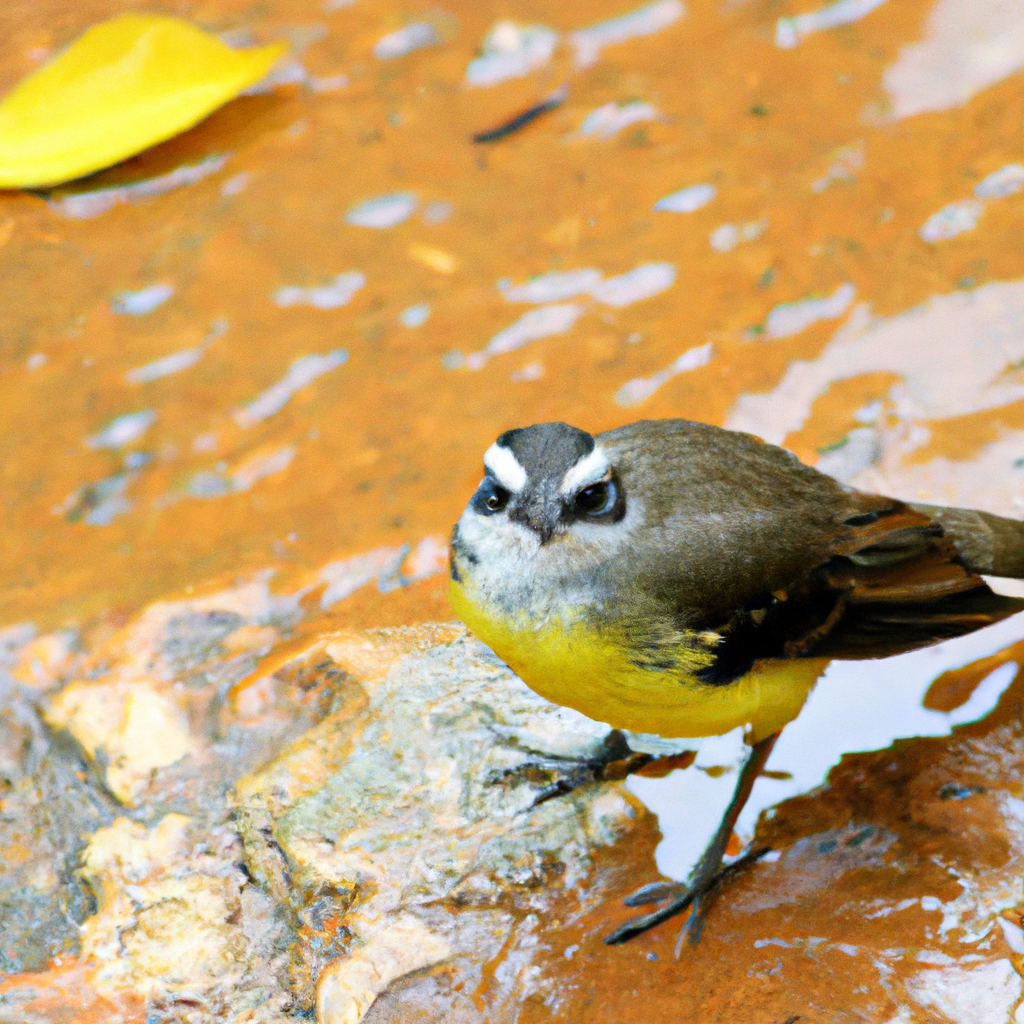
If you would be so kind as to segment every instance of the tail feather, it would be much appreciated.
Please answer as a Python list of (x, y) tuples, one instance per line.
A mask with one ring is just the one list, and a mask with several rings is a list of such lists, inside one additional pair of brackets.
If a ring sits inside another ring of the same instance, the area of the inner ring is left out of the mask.
[(1024, 579), (1024, 523), (981, 511), (927, 505), (914, 503), (912, 507), (937, 521), (954, 544), (964, 564), (969, 570), (982, 575)]

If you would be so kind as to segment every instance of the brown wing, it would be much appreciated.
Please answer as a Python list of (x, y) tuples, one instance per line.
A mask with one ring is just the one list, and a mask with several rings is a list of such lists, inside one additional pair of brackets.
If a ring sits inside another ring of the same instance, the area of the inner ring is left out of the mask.
[(966, 568), (952, 540), (935, 519), (898, 501), (860, 494), (865, 511), (851, 515), (843, 524), (849, 531), (837, 536), (827, 559), (784, 589), (735, 613), (728, 622), (714, 627), (723, 639), (716, 648), (716, 664), (704, 674), (708, 682), (726, 682), (743, 674), (758, 658), (791, 657), (877, 658), (897, 654), (971, 632), (1024, 609), (1024, 600), (996, 595), (979, 575)]
[(1024, 576), (1024, 524), (967, 510), (914, 507), (890, 498), (853, 491), (797, 460), (791, 453), (747, 435), (682, 420), (642, 421), (598, 436), (620, 473), (628, 505), (633, 494), (644, 495), (643, 525), (649, 539), (640, 549), (610, 563), (614, 577), (608, 590), (643, 593), (661, 607), (672, 607), (680, 629), (718, 634), (714, 663), (704, 674), (708, 680), (726, 682), (742, 675), (760, 658), (820, 656), (857, 659), (889, 656), (973, 631), (1024, 609), (1024, 601), (993, 594), (978, 573)]

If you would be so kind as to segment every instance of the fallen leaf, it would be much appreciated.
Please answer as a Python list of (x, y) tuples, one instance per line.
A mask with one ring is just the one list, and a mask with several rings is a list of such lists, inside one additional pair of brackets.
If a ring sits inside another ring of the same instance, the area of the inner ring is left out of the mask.
[(120, 162), (195, 125), (212, 111), (262, 79), (286, 47), (283, 43), (237, 51), (191, 23), (173, 17), (127, 14), (93, 26), (60, 55), (27, 77), (0, 104), (0, 187), (43, 187), (74, 179)]

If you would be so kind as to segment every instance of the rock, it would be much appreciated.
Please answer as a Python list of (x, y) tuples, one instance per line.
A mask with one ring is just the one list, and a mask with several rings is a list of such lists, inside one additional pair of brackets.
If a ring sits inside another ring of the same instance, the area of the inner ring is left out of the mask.
[[(320, 973), (316, 999), (321, 1021), (357, 1023), (380, 992), (397, 979), (453, 955), (499, 951), (514, 920), (547, 910), (553, 893), (569, 892), (586, 878), (594, 849), (612, 844), (636, 814), (629, 797), (616, 787), (594, 784), (594, 766), (607, 756), (610, 728), (548, 703), (527, 688), (485, 648), (458, 629), (441, 627), (334, 636), (317, 644), (343, 671), (344, 705), (258, 773), (238, 781), (233, 799), (250, 873), (299, 917), (312, 905), (327, 898), (336, 918), (329, 938), (322, 929), (298, 928), (304, 961), (293, 971), (301, 1003), (311, 997), (311, 978)], [(338, 956), (324, 964), (317, 957), (333, 940)]]
[[(81, 857), (81, 874), (94, 895), (94, 912), (82, 922), (80, 958), (70, 971), (58, 966), (28, 982), (0, 987), (0, 1021), (34, 1019), (33, 1009), (45, 1014), (37, 1019), (71, 1018), (83, 1006), (92, 1006), (96, 1019), (125, 1020), (118, 1011), (145, 1005), (147, 1022), (188, 1021), (193, 1024), (221, 1021), (283, 1023), (290, 1000), (275, 969), (282, 933), (269, 899), (249, 884), (239, 868), (238, 836), (229, 828), (205, 829), (183, 814), (168, 814), (150, 829), (121, 816), (93, 833)], [(64, 999), (71, 1005), (57, 1013)], [(128, 1012), (127, 1020), (144, 1019)]]
[[(265, 581), (189, 601), (158, 603), (92, 651), (76, 654), (75, 677), (55, 691), (12, 681), (13, 692), (30, 694), (0, 717), (0, 751), (13, 781), (39, 777), (40, 760), (59, 748), (78, 785), (91, 792), (73, 825), (67, 814), (57, 823), (62, 835), (79, 837), (44, 856), (39, 833), (23, 845), (20, 908), (34, 907), (31, 884), (46, 890), (45, 911), (55, 915), (75, 899), (72, 927), (34, 947), (22, 939), (11, 969), (44, 968), (57, 949), (83, 968), (80, 998), (111, 1007), (146, 1003), (153, 1020), (275, 1021), (297, 1011), (357, 1024), (382, 994), (406, 985), (462, 1005), (470, 1020), (484, 1020), (458, 989), (471, 976), (482, 984), (488, 960), (507, 960), (509, 979), (530, 967), (538, 926), (559, 898), (577, 908), (593, 894), (586, 884), (595, 852), (612, 844), (632, 822), (637, 808), (618, 784), (598, 781), (606, 768), (620, 779), (632, 763), (624, 740), (606, 727), (538, 698), (460, 627), (450, 625), (319, 636), (278, 645), (273, 657), (257, 660), (281, 636)], [(4, 999), (24, 1017), (38, 1004), (17, 984)], [(61, 966), (55, 964), (43, 977), (59, 988)], [(42, 705), (51, 741), (31, 700)]]
[(273, 685), (267, 701), (250, 715), (247, 728), (235, 729), (220, 719), (223, 692), (250, 672), (296, 614), (295, 600), (271, 595), (265, 573), (249, 583), (189, 600), (157, 602), (75, 664), (78, 674), (57, 691), (46, 693), (42, 706), (48, 726), (69, 733), (101, 770), (108, 790), (124, 807), (147, 805), (151, 818), (176, 805), (186, 786), (194, 799), (202, 788), (222, 812), (224, 787), (276, 749), (272, 736), (280, 732), (299, 734), (312, 721), (291, 706), (286, 714), (275, 716), (271, 709), (278, 695)]
[(20, 652), (20, 659), (11, 673), (19, 683), (41, 689), (46, 689), (64, 680), (74, 668), (77, 660), (78, 638), (75, 630), (62, 630), (37, 637), (25, 645)]
[(191, 735), (184, 706), (173, 691), (145, 678), (128, 678), (108, 682), (76, 682), (63, 689), (50, 704), (45, 718), (52, 728), (68, 730), (91, 757), (106, 764), (106, 781), (112, 793), (124, 804), (133, 805), (157, 771), (175, 763), (187, 755), (198, 753), (198, 745)]
[(244, 956), (244, 936), (236, 922), (240, 915), (240, 892), (246, 880), (234, 865), (234, 834), (222, 829), (214, 838), (220, 840), (219, 847), (208, 851), (208, 842), (198, 845), (188, 833), (192, 820), (182, 814), (169, 814), (150, 830), (123, 817), (94, 833), (82, 857), (82, 874), (97, 898), (98, 909), (83, 925), (82, 956), (96, 964), (94, 983), (100, 991), (128, 988), (146, 997), (204, 993), (218, 986), (235, 986)]
[(320, 1024), (359, 1024), (378, 995), (399, 978), (443, 960), (451, 954), (451, 947), (410, 914), (401, 913), (382, 918), (353, 921), (365, 943), (352, 950), (349, 954), (334, 961), (321, 973), (317, 989), (317, 1016)]
[(0, 668), (0, 861), (4, 865), (0, 873), (0, 972), (39, 971), (54, 959), (77, 954), (79, 942), (78, 926), (92, 910), (92, 899), (76, 875), (78, 856), (85, 843), (83, 836), (112, 819), (114, 802), (89, 782), (90, 768), (77, 745), (64, 736), (49, 735), (37, 711), (38, 692), (33, 684), (24, 685)]

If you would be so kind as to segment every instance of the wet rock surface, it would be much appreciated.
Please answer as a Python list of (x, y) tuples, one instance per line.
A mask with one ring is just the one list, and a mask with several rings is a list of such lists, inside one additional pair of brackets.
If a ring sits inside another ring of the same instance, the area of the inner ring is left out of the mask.
[[(679, 925), (671, 922), (621, 947), (604, 946), (603, 936), (632, 914), (621, 898), (652, 878), (656, 823), (620, 782), (628, 772), (700, 771), (690, 756), (636, 757), (619, 733), (539, 699), (457, 625), (439, 625), (284, 637), (290, 604), (259, 579), (207, 597), (159, 603), (94, 644), (84, 637), (44, 673), (38, 654), (51, 642), (23, 635), (8, 647), (2, 695), (3, 972), (0, 1019), (12, 1021), (320, 1021), (324, 1024), (440, 1022), (651, 1020), (769, 1022), (788, 1020), (1004, 1024), (1022, 1002), (1024, 807), (1019, 768), (1024, 752), (1024, 682), (1012, 682), (988, 717), (943, 736), (900, 741), (887, 750), (846, 756), (822, 788), (763, 814), (755, 841), (774, 851), (719, 893), (700, 946), (676, 948)], [(999, 658), (990, 657), (941, 678), (944, 693), (961, 680), (961, 701)]]
[[(610, 730), (538, 698), (474, 641), (445, 628), (429, 649), (409, 652), (385, 673), (381, 670), (412, 637), (407, 635), (341, 638), (326, 643), (325, 654), (359, 680), (349, 702), (364, 705), (358, 718), (348, 710), (329, 716), (300, 745), (236, 785), (234, 814), (242, 835), (251, 875), (285, 898), (301, 924), (303, 975), (319, 976), (317, 1006), (322, 1021), (357, 1021), (390, 981), (457, 956), (530, 958), (508, 935), (522, 919), (547, 915), (552, 891), (573, 891), (589, 873), (592, 850), (610, 845), (637, 813), (634, 804), (620, 791), (570, 782), (581, 767), (605, 763)], [(311, 745), (328, 753), (313, 776), (295, 767), (307, 762)], [(346, 955), (319, 972), (325, 950)], [(327, 939), (323, 919), (330, 911), (338, 934)]]
[(30, 723), (31, 739), (9, 728), (7, 721), (1, 727), (6, 755), (11, 754), (7, 741), (12, 739), (22, 757), (6, 761), (0, 787), (0, 848), (3, 852), (3, 869), (0, 873), (0, 920), (4, 921), (0, 953), (0, 972), (41, 971), (56, 957), (77, 952), (79, 945), (79, 927), (94, 909), (93, 898), (76, 874), (87, 834), (111, 821), (118, 810), (115, 802), (100, 788), (88, 782), (89, 764), (76, 744), (66, 736), (48, 736), (34, 717), (32, 705), (11, 703), (5, 710), (21, 710)]
[(100, 1006), (145, 1006), (148, 1020), (284, 1020), (315, 1016), (329, 1022), (359, 1021), (390, 984), (437, 970), (461, 987), (500, 961), (508, 972), (505, 999), (512, 1000), (529, 965), (554, 893), (573, 893), (582, 907), (594, 851), (612, 845), (643, 812), (617, 784), (594, 781), (616, 765), (620, 777), (635, 760), (618, 733), (539, 699), (457, 626), (323, 635), (259, 664), (288, 605), (259, 581), (208, 598), (156, 604), (94, 650), (77, 653), (68, 678), (53, 678), (26, 699), (12, 675), (5, 690), (4, 750), (5, 958), (0, 1017), (21, 1021), (61, 1003), (62, 979), (72, 969)]

